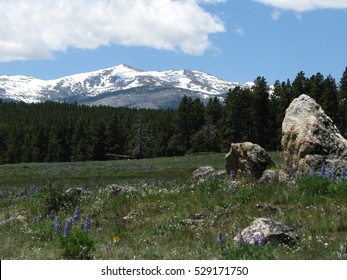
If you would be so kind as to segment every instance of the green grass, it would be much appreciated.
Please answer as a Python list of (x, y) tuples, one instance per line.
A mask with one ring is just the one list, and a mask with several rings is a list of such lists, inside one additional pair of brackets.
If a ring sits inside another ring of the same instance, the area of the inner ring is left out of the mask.
[[(346, 244), (347, 230), (347, 182), (325, 181), (315, 177), (302, 179), (296, 184), (261, 185), (248, 178), (239, 180), (235, 193), (229, 193), (235, 186), (223, 179), (212, 179), (198, 183), (192, 179), (192, 171), (203, 165), (210, 165), (218, 169), (224, 169), (224, 154), (202, 154), (183, 157), (123, 161), (69, 163), (54, 163), (3, 165), (0, 169), (0, 189), (6, 196), (0, 199), (0, 259), (53, 259), (76, 258), (109, 259), (339, 259), (347, 257), (339, 252), (341, 245)], [(236, 246), (232, 240), (239, 230), (247, 226), (256, 218), (263, 217), (264, 212), (268, 212), (270, 217), (295, 229), (300, 237), (300, 241), (292, 245), (269, 243), (264, 247)], [(66, 218), (72, 217), (75, 206), (79, 206), (82, 220), (89, 213), (92, 218), (92, 228), (86, 237), (80, 230), (83, 220), (73, 226), (74, 235), (66, 242), (54, 231), (54, 222), (48, 217), (51, 211), (61, 219), (63, 231)], [(117, 184), (134, 188), (135, 192), (122, 193), (110, 197), (106, 188), (110, 184)], [(75, 192), (65, 193), (70, 187), (81, 187), (85, 190), (79, 194)], [(278, 165), (282, 164), (281, 154), (275, 152), (272, 156)], [(27, 195), (28, 190), (40, 187), (40, 193)], [(225, 242), (219, 245), (216, 240), (220, 231)], [(330, 191), (316, 191), (315, 185)], [(25, 196), (17, 197), (18, 192), (24, 192)]]

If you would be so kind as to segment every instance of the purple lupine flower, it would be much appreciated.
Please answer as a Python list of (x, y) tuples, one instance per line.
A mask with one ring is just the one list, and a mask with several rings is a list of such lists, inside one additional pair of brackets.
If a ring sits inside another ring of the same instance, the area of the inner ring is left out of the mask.
[(253, 239), (254, 245), (262, 246), (266, 244), (266, 239), (264, 235), (262, 234), (264, 233), (258, 232), (253, 236)]
[(232, 169), (229, 175), (229, 178), (227, 178), (231, 181), (233, 181), (235, 178), (235, 174), (233, 170)]
[(91, 218), (89, 214), (85, 217), (85, 218), (83, 226), (83, 230), (86, 232), (89, 232), (91, 227)]
[(335, 171), (331, 169), (329, 169), (326, 174), (326, 176), (329, 180), (333, 180), (335, 176)]
[(20, 191), (20, 192), (17, 193), (17, 197), (19, 198), (23, 197), (24, 193)]
[(228, 193), (228, 194), (232, 196), (236, 194), (236, 190), (237, 189), (233, 188), (229, 190)]
[(312, 176), (316, 175), (315, 174), (315, 170), (313, 166), (310, 170), (310, 171), (309, 175)]
[(297, 172), (294, 170), (292, 170), (290, 178), (293, 179), (295, 179), (297, 175)]
[(54, 225), (56, 233), (59, 235), (61, 230), (61, 224), (60, 220), (58, 216), (56, 216), (54, 221)]
[(236, 244), (241, 245), (245, 243), (245, 241), (241, 232), (242, 231), (239, 231), (235, 238), (235, 240)]
[(210, 193), (207, 194), (209, 200), (210, 199), (212, 198), (212, 194)]
[(4, 198), (5, 195), (4, 194), (1, 190), (0, 192), (0, 198)]
[(217, 236), (217, 242), (218, 244), (222, 244), (224, 242), (223, 239), (222, 234), (220, 231)]
[(345, 169), (342, 169), (340, 173), (340, 179), (341, 181), (345, 180), (346, 176), (346, 172)]
[(73, 221), (72, 218), (68, 218), (66, 221), (64, 229), (64, 232), (63, 237), (66, 238), (69, 236)]
[(33, 190), (31, 187), (27, 192), (28, 197), (29, 196), (33, 194)]
[(320, 175), (322, 176), (325, 176), (325, 166), (323, 161), (320, 171)]
[(267, 218), (267, 217), (271, 216), (270, 215), (268, 211), (264, 211), (263, 216)]
[(80, 210), (79, 212), (79, 207), (77, 206), (74, 211), (73, 216), (73, 222), (76, 223), (78, 222), (79, 218)]

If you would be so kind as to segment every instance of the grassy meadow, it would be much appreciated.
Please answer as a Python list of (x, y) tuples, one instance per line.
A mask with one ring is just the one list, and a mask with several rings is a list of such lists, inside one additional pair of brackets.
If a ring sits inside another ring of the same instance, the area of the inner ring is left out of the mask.
[[(192, 172), (200, 166), (210, 165), (217, 169), (224, 169), (224, 154), (199, 154), (182, 157), (137, 160), (69, 163), (27, 163), (0, 166), (0, 259), (213, 259), (347, 259), (341, 248), (347, 245), (347, 182), (337, 178), (333, 180), (317, 176), (308, 176), (290, 184), (263, 185), (249, 178), (239, 178), (235, 181), (229, 181), (225, 178), (214, 178), (199, 182), (192, 178)], [(294, 244), (268, 243), (264, 246), (235, 245), (232, 238), (255, 219), (266, 216), (296, 229), (301, 240)], [(66, 220), (71, 217), (75, 219), (70, 230), (70, 236), (63, 238)], [(110, 192), (110, 184), (120, 185), (127, 191), (116, 193)], [(281, 153), (270, 153), (280, 169), (281, 163)], [(86, 216), (91, 218), (90, 230), (86, 230)], [(60, 223), (60, 234), (56, 233), (58, 216)], [(73, 214), (77, 206), (80, 215)], [(217, 242), (217, 236), (222, 237), (222, 242)]]

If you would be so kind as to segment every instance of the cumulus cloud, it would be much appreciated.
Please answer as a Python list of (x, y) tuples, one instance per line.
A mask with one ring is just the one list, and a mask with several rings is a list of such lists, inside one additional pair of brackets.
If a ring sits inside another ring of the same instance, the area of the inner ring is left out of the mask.
[(0, 0), (1, 7), (0, 12), (0, 61), (6, 61), (53, 58), (55, 52), (63, 52), (71, 48), (92, 49), (107, 45), (142, 46), (175, 51), (179, 50), (190, 55), (200, 55), (213, 46), (208, 35), (225, 31), (224, 25), (219, 18), (211, 14), (202, 8), (201, 4), (219, 4), (226, 0), (94, 0), (43, 0), (39, 1), (15, 0)]
[(253, 1), (269, 5), (276, 8), (277, 9), (288, 10), (292, 10), (299, 13), (307, 11), (309, 11), (317, 9), (346, 9), (347, 7), (347, 0), (253, 0)]

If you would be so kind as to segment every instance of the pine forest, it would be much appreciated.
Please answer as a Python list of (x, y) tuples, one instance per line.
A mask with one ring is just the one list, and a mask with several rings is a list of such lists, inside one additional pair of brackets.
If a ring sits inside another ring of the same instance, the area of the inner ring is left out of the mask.
[(277, 81), (270, 87), (265, 77), (257, 77), (252, 88), (248, 89), (237, 87), (228, 92), (224, 101), (214, 98), (205, 103), (198, 99), (194, 100), (186, 96), (183, 97), (177, 109), (157, 110), (145, 109), (117, 108), (105, 106), (88, 106), (75, 104), (46, 102), (38, 104), (14, 103), (0, 102), (0, 163), (42, 162), (99, 161), (114, 159), (122, 159), (177, 156), (191, 153), (210, 152), (226, 152), (232, 142), (249, 141), (260, 145), (270, 152), (280, 150), (281, 126), (286, 109), (292, 100), (302, 94), (306, 94), (314, 98), (334, 121), (343, 136), (347, 137), (347, 67), (338, 82), (330, 75), (326, 77), (319, 73), (307, 78), (303, 72), (298, 73), (293, 82), (289, 80), (283, 82)]

